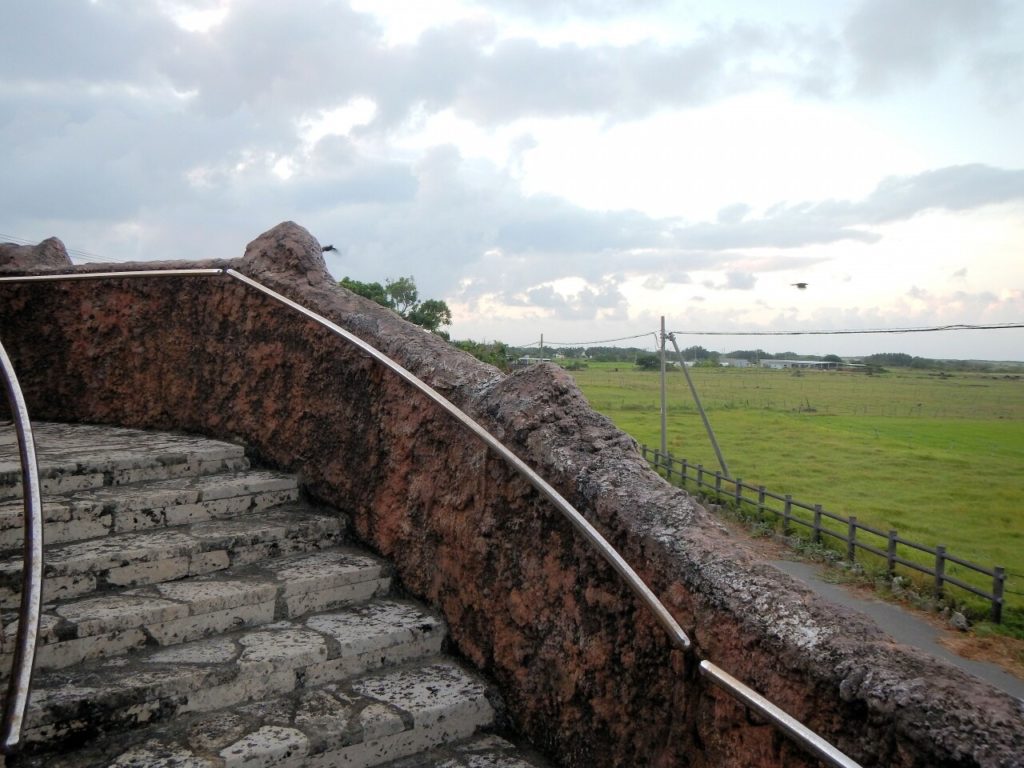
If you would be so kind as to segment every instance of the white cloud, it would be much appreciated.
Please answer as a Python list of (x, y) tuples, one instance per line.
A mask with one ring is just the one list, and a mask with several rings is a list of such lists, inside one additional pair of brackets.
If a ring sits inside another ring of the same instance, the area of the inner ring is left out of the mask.
[[(602, 323), (623, 325), (600, 334), (611, 338), (656, 316), (700, 309), (693, 318), (727, 325), (816, 322), (815, 311), (851, 319), (897, 317), (900, 312), (935, 313), (941, 300), (967, 317), (1005, 314), (1020, 303), (1002, 287), (1020, 284), (1024, 162), (1015, 119), (1024, 89), (1024, 10), (995, 0), (886, 3), (876, 0), (807, 6), (722, 2), (711, 10), (671, 3), (582, 0), (567, 4), (444, 0), (429, 5), (408, 0), (282, 4), (273, 0), (166, 0), (153, 4), (114, 0), (98, 3), (14, 0), (0, 29), (0, 155), (8, 182), (0, 187), (0, 230), (31, 240), (57, 234), (71, 246), (118, 259), (237, 255), (252, 236), (283, 219), (295, 219), (341, 249), (331, 269), (363, 280), (414, 274), (424, 295), (448, 297), (458, 308), (455, 333), (501, 335), (498, 318), (527, 318), (591, 332)], [(798, 298), (789, 283), (812, 282)]]

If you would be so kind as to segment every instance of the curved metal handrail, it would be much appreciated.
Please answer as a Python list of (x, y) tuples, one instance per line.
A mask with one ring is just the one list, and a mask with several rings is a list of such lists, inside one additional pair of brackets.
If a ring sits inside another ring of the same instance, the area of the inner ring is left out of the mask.
[(444, 409), (478, 437), (492, 450), (507, 462), (548, 500), (552, 502), (577, 530), (592, 544), (629, 586), (652, 611), (674, 642), (685, 652), (691, 648), (690, 639), (668, 611), (628, 563), (586, 519), (556, 490), (526, 463), (461, 409), (405, 368), (360, 338), (329, 320), (233, 269), (226, 269), (227, 274), (292, 308), (350, 342), (394, 372)]
[[(163, 277), (225, 274), (284, 304), (353, 344), (413, 386), (448, 412), (509, 464), (560, 511), (568, 520), (600, 553), (653, 613), (676, 646), (685, 652), (693, 650), (690, 639), (666, 608), (610, 543), (560, 494), (527, 464), (477, 422), (414, 374), (362, 339), (315, 312), (231, 268), (216, 268), (43, 275), (27, 277), (0, 277), (0, 282), (35, 282), (114, 277)], [(698, 666), (700, 674), (744, 704), (758, 712), (807, 751), (834, 768), (862, 768), (859, 764), (774, 704), (709, 661), (703, 659)]]
[[(691, 641), (667, 609), (618, 552), (574, 507), (533, 469), (471, 417), (419, 378), (376, 348), (324, 317), (233, 269), (227, 269), (226, 274), (281, 302), (347, 340), (387, 367), (443, 408), (477, 436), (492, 450), (512, 466), (561, 512), (613, 567), (655, 615), (676, 645), (685, 652), (691, 650)], [(807, 751), (835, 768), (862, 768), (859, 764), (780, 708), (709, 661), (705, 660), (698, 665), (701, 674), (770, 721)]]
[(12, 364), (1, 342), (0, 361), (7, 399), (17, 433), (22, 473), (25, 540), (24, 547), (21, 605), (9, 684), (4, 706), (0, 749), (5, 753), (12, 751), (19, 742), (29, 698), (39, 628), (42, 591), (43, 535), (41, 495), (33, 434), (25, 401)]

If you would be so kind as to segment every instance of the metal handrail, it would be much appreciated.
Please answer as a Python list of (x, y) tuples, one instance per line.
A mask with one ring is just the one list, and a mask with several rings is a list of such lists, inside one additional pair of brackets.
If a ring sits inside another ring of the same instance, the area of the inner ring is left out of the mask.
[(698, 666), (701, 674), (770, 721), (780, 730), (801, 746), (808, 752), (829, 765), (838, 768), (861, 768), (861, 766), (831, 744), (784, 711), (756, 692), (709, 661), (703, 659)]
[[(567, 520), (591, 543), (656, 617), (675, 645), (685, 652), (693, 650), (690, 639), (666, 608), (628, 563), (596, 529), (559, 493), (533, 469), (471, 417), (411, 372), (365, 341), (317, 313), (231, 268), (207, 269), (157, 270), (126, 272), (39, 275), (30, 277), (0, 278), (0, 282), (30, 281), (34, 282), (92, 278), (149, 276), (158, 277), (225, 274), (293, 309), (354, 345), (410, 384), (445, 410), (509, 464), (560, 511)], [(745, 705), (757, 711), (803, 748), (834, 768), (861, 768), (861, 766), (814, 732), (756, 692), (726, 673), (711, 662), (704, 660), (699, 663), (700, 673)]]
[[(554, 504), (615, 569), (655, 615), (673, 640), (684, 652), (691, 650), (691, 641), (666, 608), (609, 542), (560, 494), (535, 471), (482, 426), (446, 398), (405, 368), (363, 340), (324, 317), (233, 269), (226, 269), (227, 274), (292, 308), (344, 338), (383, 364), (447, 411), (501, 457), (509, 463), (543, 495)], [(857, 763), (820, 736), (768, 700), (709, 661), (705, 660), (698, 665), (701, 674), (776, 725), (779, 729), (807, 751), (835, 768), (862, 768)]]
[(685, 652), (691, 648), (690, 639), (668, 611), (628, 563), (586, 519), (556, 490), (526, 463), (461, 409), (405, 368), (360, 338), (329, 320), (233, 269), (226, 269), (228, 275), (285, 304), (350, 342), (408, 382), (440, 406), (476, 435), (492, 450), (507, 462), (548, 500), (552, 502), (569, 521), (599, 552), (651, 610), (675, 643)]
[(0, 733), (0, 751), (6, 754), (14, 750), (19, 742), (29, 699), (40, 622), (43, 558), (43, 529), (40, 487), (34, 440), (27, 407), (12, 364), (1, 342), (0, 345), (0, 366), (4, 378), (5, 392), (17, 433), (22, 472), (24, 541), (21, 604), (10, 679), (4, 705), (2, 729)]

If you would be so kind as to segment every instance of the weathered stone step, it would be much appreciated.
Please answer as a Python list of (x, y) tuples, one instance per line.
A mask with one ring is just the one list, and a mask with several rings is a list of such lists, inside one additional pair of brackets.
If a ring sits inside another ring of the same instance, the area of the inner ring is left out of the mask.
[[(106, 486), (247, 469), (249, 465), (241, 446), (196, 436), (153, 432), (97, 425), (78, 425), (32, 422), (42, 494), (50, 495)], [(0, 499), (21, 498), (21, 471), (16, 435), (12, 426), (0, 429)]]
[[(484, 683), (452, 661), (434, 659), (315, 688), (300, 688), (289, 695), (198, 715), (185, 715), (142, 731), (119, 733), (96, 744), (62, 754), (17, 758), (10, 765), (64, 768), (186, 766), (190, 768), (227, 768), (258, 766), (324, 768), (331, 766), (411, 768), (418, 766), (496, 768), (541, 768), (545, 763), (526, 757), (508, 742), (493, 736), (473, 736), (493, 724), (494, 714)], [(414, 759), (407, 756), (453, 742), (453, 746), (432, 751)]]
[(383, 768), (544, 768), (549, 763), (532, 750), (521, 748), (495, 734), (484, 734), (437, 748), (410, 758), (403, 758), (386, 764)]
[[(299, 498), (298, 486), (294, 476), (267, 470), (251, 470), (211, 475), (181, 477), (138, 484), (101, 487), (60, 495), (46, 497), (44, 501), (44, 541), (49, 544), (77, 541), (119, 533), (226, 518), (249, 511), (263, 509)], [(0, 551), (20, 549), (23, 541), (23, 506), (20, 499), (0, 502)]]
[[(352, 549), (338, 549), (273, 559), (264, 563), (223, 571), (191, 579), (159, 584), (44, 606), (39, 635), (35, 669), (39, 670), (64, 668), (83, 661), (105, 657), (150, 645), (170, 646), (224, 632), (356, 604), (387, 593), (390, 586), (390, 569), (382, 560)], [(4, 680), (9, 672), (17, 627), (17, 613), (4, 614), (5, 653), (0, 656), (0, 671)]]
[[(317, 510), (307, 505), (294, 503), (246, 515), (238, 519), (203, 522), (156, 531), (118, 534), (95, 539), (45, 547), (43, 601), (48, 602), (67, 599), (107, 589), (155, 584), (256, 562), (272, 557), (327, 548), (339, 544), (345, 527), (339, 512)], [(0, 609), (17, 609), (21, 584), (22, 559), (12, 557), (0, 562)]]
[[(242, 705), (264, 702), (306, 688), (325, 686), (379, 668), (434, 656), (439, 652), (445, 631), (441, 619), (408, 602), (381, 599), (340, 611), (318, 614), (161, 649), (150, 649), (123, 657), (87, 663), (70, 669), (42, 673), (35, 678), (23, 739), (27, 750), (63, 751), (103, 734), (130, 729), (143, 724), (171, 721), (191, 712), (210, 712), (232, 708), (222, 716), (232, 718)], [(391, 686), (371, 676), (351, 684), (353, 692), (389, 702), (401, 695), (414, 703), (425, 697), (423, 723), (431, 718), (429, 691), (403, 671)], [(393, 722), (384, 729), (398, 728)], [(214, 722), (205, 716), (202, 723)]]

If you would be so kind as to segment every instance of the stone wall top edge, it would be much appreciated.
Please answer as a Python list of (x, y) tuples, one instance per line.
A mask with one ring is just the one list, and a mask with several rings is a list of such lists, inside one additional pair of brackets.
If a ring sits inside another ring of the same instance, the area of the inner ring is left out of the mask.
[(94, 263), (66, 266), (52, 266), (42, 265), (29, 268), (0, 265), (0, 275), (7, 277), (29, 276), (63, 274), (87, 274), (113, 272), (127, 272), (157, 270), (198, 269), (215, 269), (238, 268), (240, 259), (212, 259), (182, 260), (145, 261)]

